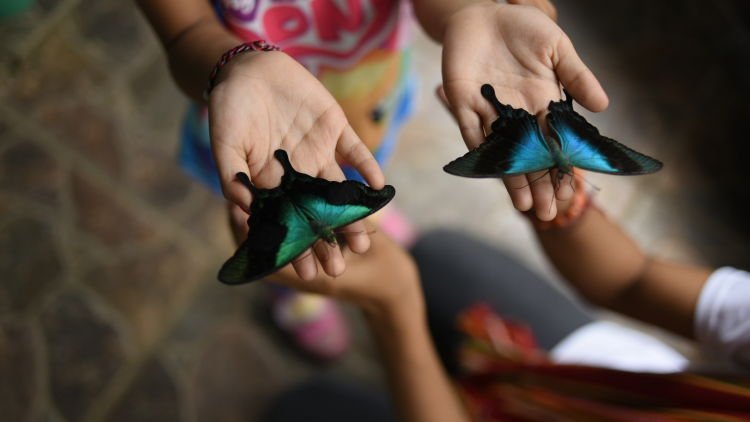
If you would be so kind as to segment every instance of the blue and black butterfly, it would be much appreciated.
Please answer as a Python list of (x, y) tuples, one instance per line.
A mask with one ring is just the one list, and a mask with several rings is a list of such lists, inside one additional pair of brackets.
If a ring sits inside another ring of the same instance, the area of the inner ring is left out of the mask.
[(284, 174), (278, 187), (271, 189), (260, 189), (254, 186), (245, 173), (238, 173), (237, 178), (254, 194), (248, 221), (249, 229), (248, 236), (232, 257), (223, 265), (218, 275), (220, 281), (227, 284), (238, 284), (253, 281), (275, 272), (298, 257), (320, 239), (332, 244), (336, 243), (336, 230), (368, 216), (386, 205), (395, 196), (395, 189), (389, 185), (380, 190), (375, 190), (359, 182), (353, 181), (334, 182), (300, 173), (294, 170), (285, 151), (276, 150), (274, 156), (283, 166)]
[(443, 167), (446, 172), (458, 176), (476, 178), (500, 177), (534, 172), (553, 168), (558, 170), (556, 184), (575, 167), (596, 172), (619, 175), (637, 175), (657, 172), (662, 166), (661, 162), (631, 149), (624, 145), (599, 133), (598, 129), (573, 110), (571, 97), (566, 91), (564, 100), (549, 103), (547, 121), (554, 138), (543, 134), (535, 116), (522, 109), (517, 109), (499, 102), (491, 85), (483, 85), (480, 92), (495, 108), (499, 116), (492, 124), (490, 133), (483, 144)]

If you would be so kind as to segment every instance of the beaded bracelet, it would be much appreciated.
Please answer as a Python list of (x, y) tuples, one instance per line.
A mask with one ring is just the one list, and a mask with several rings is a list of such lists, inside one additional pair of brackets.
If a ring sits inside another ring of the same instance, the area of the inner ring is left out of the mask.
[(584, 183), (581, 178), (580, 172), (576, 169), (573, 169), (574, 189), (574, 195), (569, 206), (565, 212), (558, 213), (555, 218), (549, 221), (544, 221), (537, 218), (532, 209), (524, 213), (538, 230), (545, 230), (566, 228), (574, 224), (592, 204), (591, 196), (587, 192)]
[(208, 85), (204, 93), (204, 99), (207, 99), (209, 94), (215, 86), (217, 77), (220, 70), (234, 57), (242, 53), (250, 51), (280, 51), (280, 47), (268, 43), (264, 40), (258, 40), (241, 44), (225, 52), (217, 62), (209, 75)]

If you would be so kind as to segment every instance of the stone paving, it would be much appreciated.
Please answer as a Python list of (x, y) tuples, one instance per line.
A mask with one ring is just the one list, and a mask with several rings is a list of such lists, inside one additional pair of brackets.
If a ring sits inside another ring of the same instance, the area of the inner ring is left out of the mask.
[[(0, 419), (59, 421), (215, 421), (254, 420), (272, 395), (314, 373), (324, 372), (377, 385), (382, 379), (375, 352), (355, 310), (346, 308), (355, 332), (355, 348), (343, 361), (324, 367), (302, 358), (268, 325), (263, 290), (253, 286), (230, 288), (215, 283), (216, 269), (232, 249), (222, 202), (183, 174), (173, 160), (180, 120), (187, 103), (170, 80), (162, 53), (152, 33), (130, 2), (81, 0), (39, 1), (24, 15), (0, 23), (0, 245)], [(745, 215), (747, 187), (741, 183), (738, 157), (747, 147), (736, 142), (744, 136), (744, 97), (750, 85), (742, 64), (750, 60), (745, 9), (741, 2), (725, 2), (699, 10), (693, 0), (677, 8), (686, 23), (660, 26), (672, 10), (641, 1), (631, 8), (571, 0), (558, 2), (563, 25), (612, 97), (610, 111), (591, 118), (603, 132), (662, 158), (667, 167), (658, 177), (622, 178), (590, 177), (602, 189), (597, 200), (649, 250), (662, 256), (711, 264), (749, 265)], [(418, 113), (407, 128), (387, 176), (399, 189), (398, 204), (420, 229), (450, 226), (473, 233), (511, 251), (540, 272), (556, 278), (535, 245), (531, 232), (510, 206), (497, 182), (464, 180), (443, 174), (441, 166), (464, 151), (455, 125), (431, 95), (439, 80), (439, 48), (419, 35), (414, 59), (422, 83)], [(701, 60), (699, 68), (679, 73), (690, 60)], [(639, 32), (633, 35), (627, 19), (640, 20)], [(679, 34), (689, 35), (690, 49), (679, 42)], [(707, 15), (714, 24), (693, 25)]]

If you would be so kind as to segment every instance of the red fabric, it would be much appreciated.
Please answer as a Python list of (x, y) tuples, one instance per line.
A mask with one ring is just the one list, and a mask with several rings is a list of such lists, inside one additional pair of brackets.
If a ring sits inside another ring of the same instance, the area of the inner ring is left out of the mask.
[(716, 378), (687, 373), (677, 374), (636, 373), (589, 366), (555, 364), (536, 346), (531, 331), (527, 326), (502, 319), (487, 306), (479, 304), (464, 312), (459, 318), (459, 325), (468, 338), (460, 354), (464, 373), (459, 382), (459, 388), (474, 419), (483, 421), (508, 420), (532, 421), (538, 420), (573, 420), (578, 421), (597, 420), (622, 421), (731, 421), (750, 420), (750, 377)]

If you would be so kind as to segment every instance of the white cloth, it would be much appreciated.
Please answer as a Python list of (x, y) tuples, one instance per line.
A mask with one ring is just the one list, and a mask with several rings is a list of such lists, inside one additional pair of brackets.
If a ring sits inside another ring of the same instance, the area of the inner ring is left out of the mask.
[(724, 357), (745, 368), (750, 368), (750, 273), (728, 267), (724, 267), (717, 270), (709, 277), (700, 295), (695, 314), (695, 331), (697, 340), (705, 351)]
[[(632, 371), (655, 372), (673, 372), (685, 370), (689, 364), (687, 359), (675, 350), (656, 338), (621, 325), (606, 321), (597, 321), (586, 325), (573, 332), (551, 350), (551, 356), (556, 362), (598, 366)], [(702, 349), (712, 354), (721, 356), (744, 368), (750, 368), (750, 273), (727, 267), (715, 271), (705, 283), (698, 300), (694, 321), (697, 340)]]
[(583, 326), (566, 337), (551, 350), (550, 355), (555, 362), (570, 364), (581, 364), (629, 371), (662, 373), (683, 371), (688, 365), (689, 361), (675, 350), (656, 338), (620, 324), (608, 321), (596, 321)]

